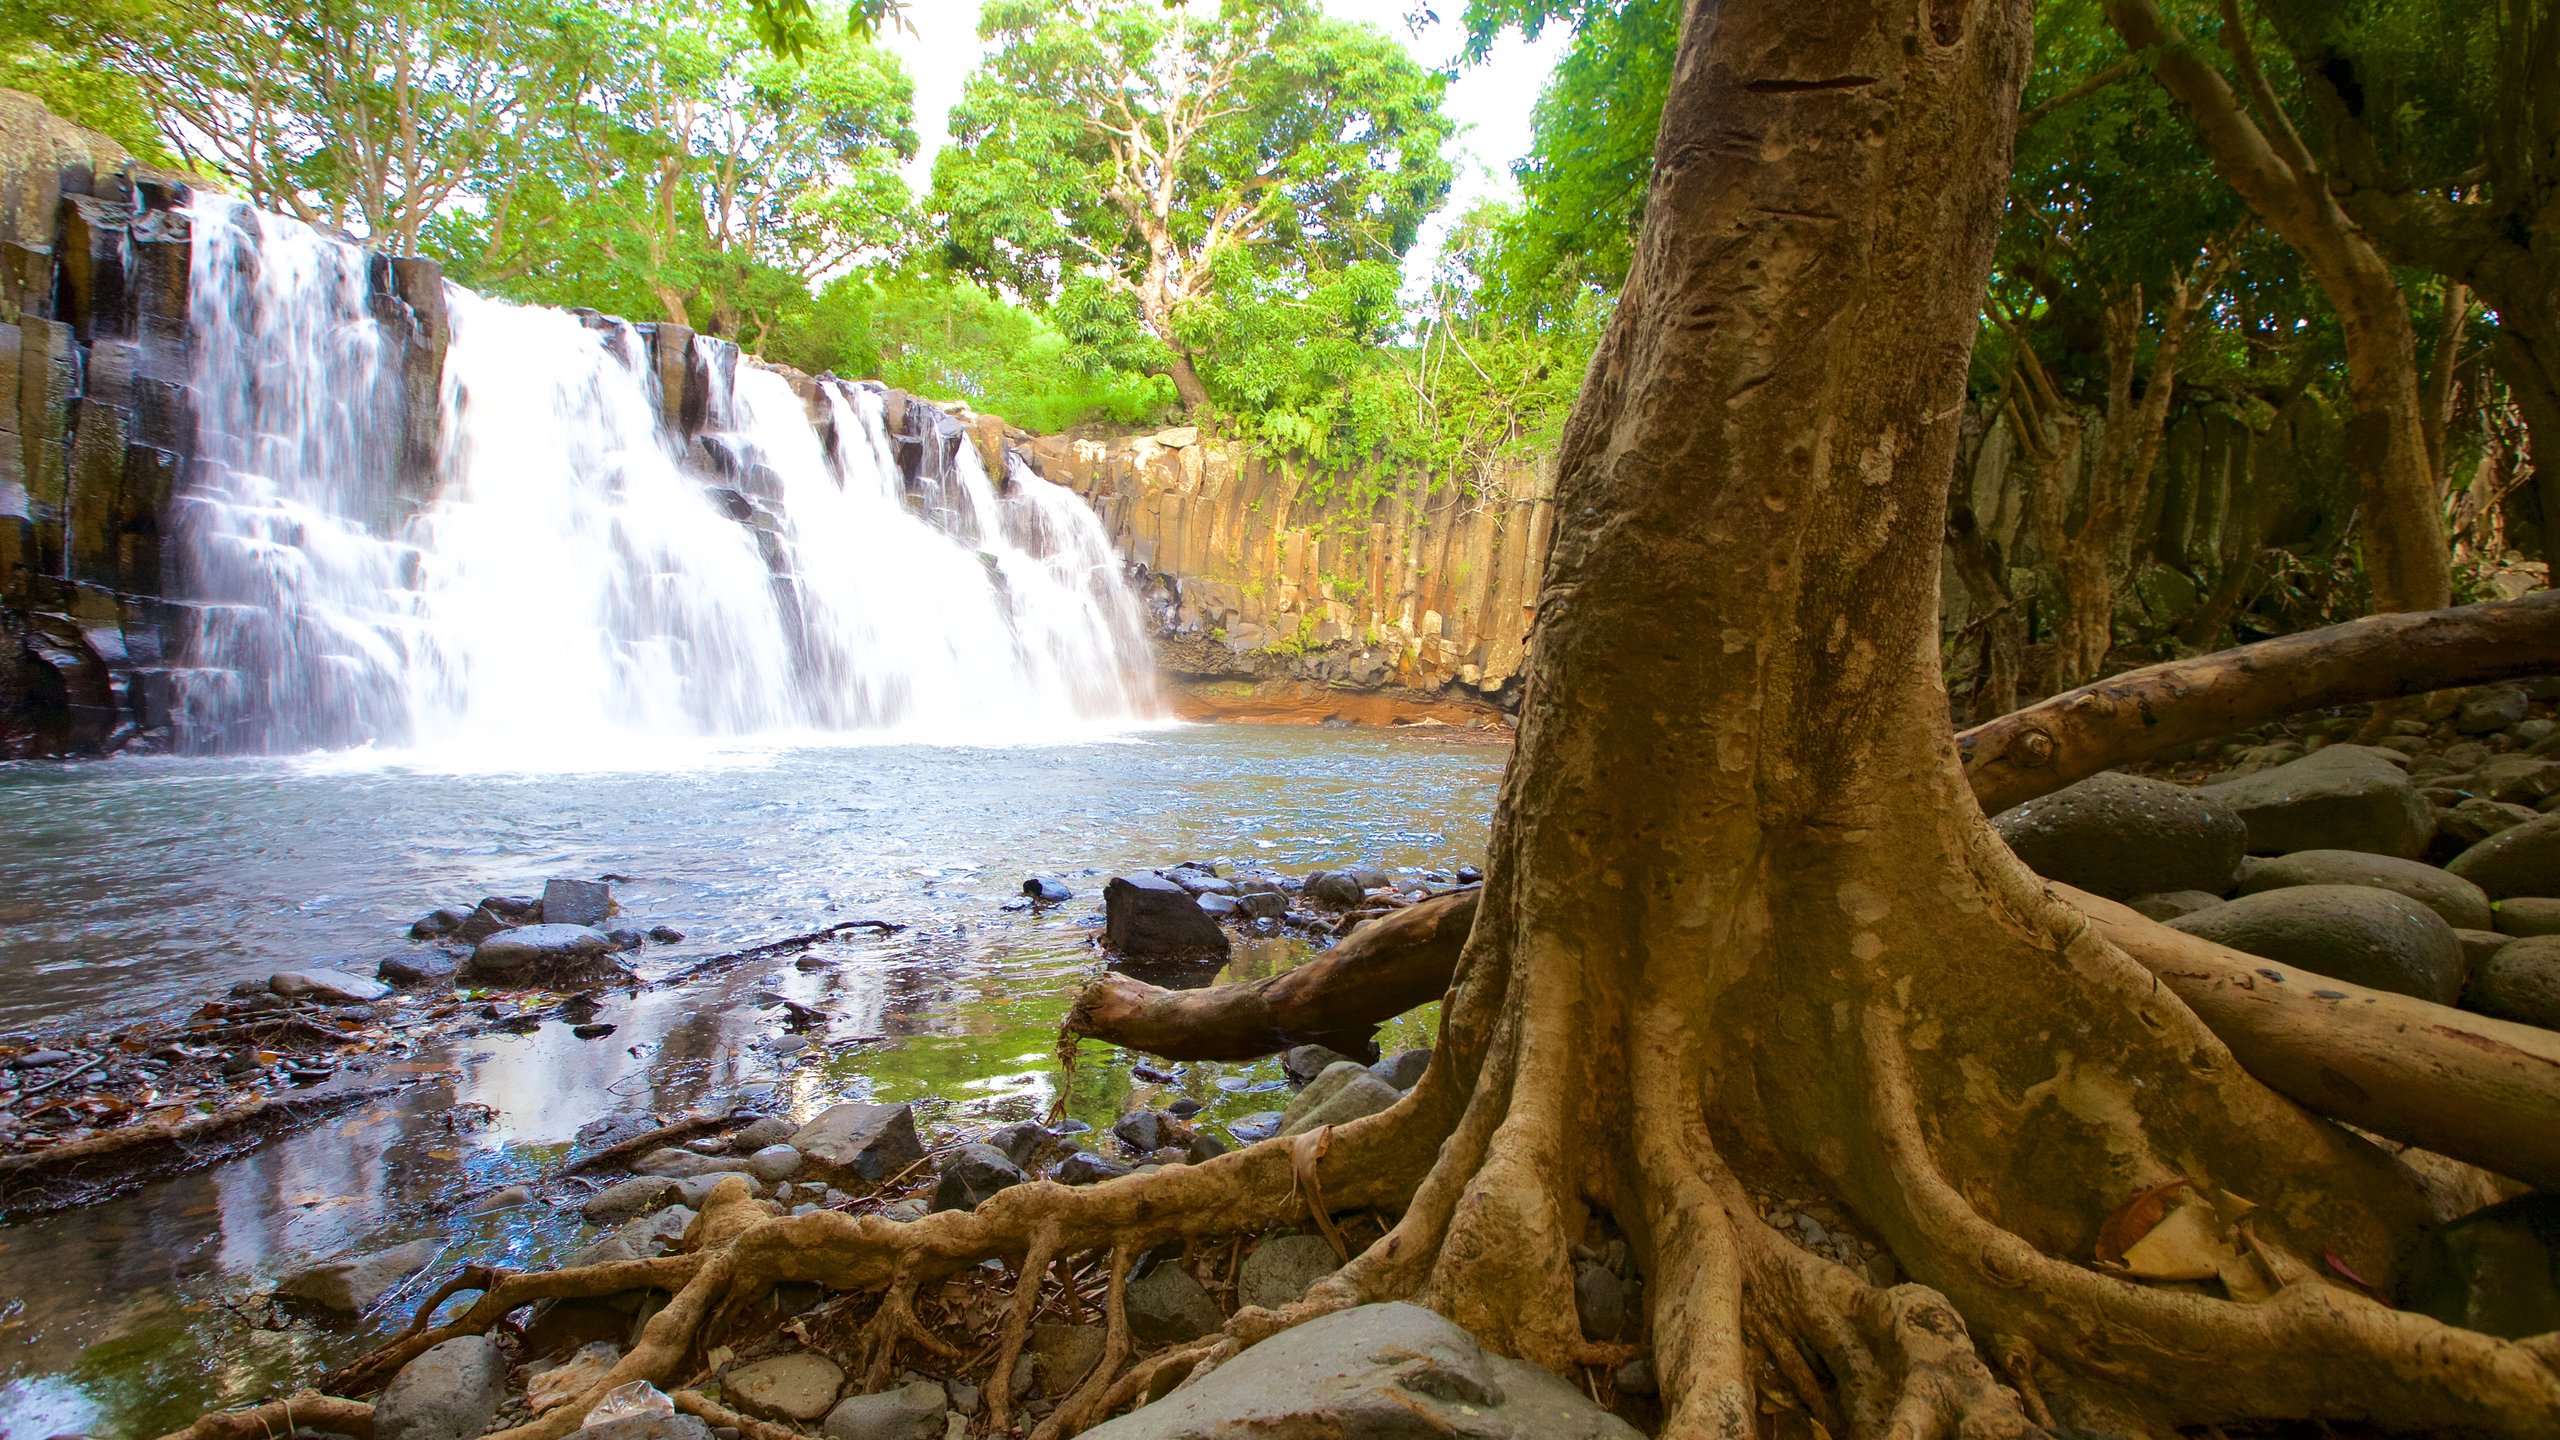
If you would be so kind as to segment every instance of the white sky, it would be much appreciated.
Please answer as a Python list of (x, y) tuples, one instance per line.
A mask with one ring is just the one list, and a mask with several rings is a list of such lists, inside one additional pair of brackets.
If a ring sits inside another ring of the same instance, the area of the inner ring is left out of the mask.
[[(1566, 29), (1557, 25), (1534, 45), (1508, 33), (1484, 64), (1462, 71), (1447, 93), (1446, 110), (1461, 128), (1450, 155), (1458, 171), (1448, 203), (1427, 227), (1405, 266), (1409, 292), (1430, 273), (1449, 222), (1479, 197), (1512, 193), (1511, 163), (1527, 152), (1531, 136), (1531, 109), (1564, 45)], [(914, 76), (921, 149), (909, 179), (920, 190), (928, 183), (933, 155), (948, 138), (947, 112), (960, 96), (966, 76), (979, 58), (976, 0), (915, 0), (904, 13), (915, 34), (893, 33), (890, 43)], [(1367, 21), (1402, 42), (1425, 65), (1445, 64), (1456, 57), (1463, 37), (1453, 18), (1443, 18), (1416, 37), (1404, 21), (1412, 0), (1323, 0), (1325, 9), (1336, 17)], [(1437, 8), (1454, 17), (1460, 6), (1448, 0)]]

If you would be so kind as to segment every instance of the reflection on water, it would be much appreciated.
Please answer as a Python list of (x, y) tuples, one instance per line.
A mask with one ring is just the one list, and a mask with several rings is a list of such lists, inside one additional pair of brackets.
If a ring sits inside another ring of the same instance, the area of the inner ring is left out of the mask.
[[(463, 1257), (524, 1266), (557, 1257), (589, 1234), (571, 1210), (542, 1205), (465, 1218), (470, 1200), (540, 1175), (590, 1120), (743, 1098), (805, 1112), (842, 1097), (915, 1102), (929, 1138), (1045, 1113), (1055, 1098), (1054, 1035), (1075, 988), (1092, 970), (1101, 877), (1134, 866), (1213, 856), (1295, 872), (1360, 859), (1439, 867), (1479, 856), (1504, 750), (1389, 734), (1222, 726), (1050, 749), (821, 748), (731, 753), (719, 767), (560, 776), (455, 775), (397, 763), (128, 761), (69, 769), (0, 767), (0, 805), (26, 821), (0, 841), (0, 1026), (141, 1014), (321, 954), (366, 964), (403, 948), (400, 929), (428, 905), (535, 890), (549, 874), (636, 876), (616, 890), (632, 921), (681, 927), (689, 940), (647, 952), (654, 970), (858, 915), (908, 922), (898, 936), (853, 935), (792, 955), (606, 1001), (610, 1035), (581, 1041), (563, 1024), (467, 1036), (419, 1057), (432, 1082), (232, 1161), (86, 1210), (0, 1229), (0, 1438), (165, 1433), (208, 1405), (256, 1398), (364, 1345), (404, 1297), (361, 1327), (277, 1316), (258, 1297), (286, 1264), (427, 1235), (450, 1243), (441, 1272)], [(1169, 1084), (1137, 1080), (1125, 1055), (1088, 1045), (1066, 1110), (1099, 1128), (1127, 1107), (1193, 1096), (1214, 1122), (1279, 1105), (1277, 1065), (1180, 1065)], [(1063, 872), (1079, 899), (1046, 915), (1003, 912), (1025, 874)], [(1295, 962), (1286, 944), (1241, 943), (1225, 978), (1259, 977)], [(1428, 1010), (1394, 1026), (1389, 1048), (1430, 1043)], [(782, 999), (826, 1010), (824, 1029), (790, 1032)], [(471, 1104), (497, 1112), (486, 1126), (455, 1120)]]

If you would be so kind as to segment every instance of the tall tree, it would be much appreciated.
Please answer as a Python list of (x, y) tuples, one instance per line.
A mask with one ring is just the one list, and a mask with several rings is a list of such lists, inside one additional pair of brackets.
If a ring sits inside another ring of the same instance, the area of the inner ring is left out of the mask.
[(2445, 606), (2451, 597), (2450, 552), (2441, 519), (2418, 368), (2419, 347), (2407, 302), (2387, 260), (2341, 206), (2322, 167), (2306, 146), (2258, 61), (2249, 28), (2234, 0), (2223, 0), (2219, 41), (2242, 83), (2238, 86), (2150, 0), (2106, 0), (2107, 15), (2126, 42), (2185, 110), (2223, 176), (2265, 223), (2299, 252), (2340, 318), (2349, 370), (2350, 456), (2358, 478), (2363, 555), (2378, 609), (2421, 610)]
[(1098, 341), (1110, 333), (1109, 310), (1077, 290), (1099, 288), (1132, 314), (1188, 408), (1209, 403), (1184, 313), (1239, 269), (1307, 290), (1326, 272), (1402, 256), (1448, 187), (1441, 77), (1416, 65), (1402, 47), (1376, 28), (1327, 19), (1314, 0), (1163, 4), (1156, 0), (991, 0), (981, 13), (981, 34), (994, 48), (952, 114), (954, 143), (937, 158), (933, 201), (953, 255), (975, 272), (1025, 297), (1077, 300), (1068, 309)]

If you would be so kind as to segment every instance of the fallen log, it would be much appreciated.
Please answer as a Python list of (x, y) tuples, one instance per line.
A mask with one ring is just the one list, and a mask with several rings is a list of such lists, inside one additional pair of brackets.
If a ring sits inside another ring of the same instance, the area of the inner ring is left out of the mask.
[(2157, 758), (2183, 747), (2310, 709), (2398, 698), (2495, 681), (2560, 673), (2560, 591), (2545, 590), (2515, 600), (2375, 616), (2121, 674), (2060, 694), (1964, 732), (1956, 738), (1968, 778), (1985, 813), (1994, 814), (2119, 765)]
[(1438, 998), (1444, 991), (1476, 914), (1479, 889), (1472, 887), (1433, 897), (1373, 919), (1304, 966), (1265, 979), (1197, 989), (1166, 989), (1114, 971), (1090, 982), (1074, 1003), (1062, 1029), (1062, 1046), (1090, 1036), (1172, 1059), (1235, 1060), (1256, 1058), (1303, 1044), (1318, 1044), (1374, 1060), (1373, 1032), (1379, 1022)]
[(2054, 888), (2089, 916), (2099, 933), (2172, 989), (2254, 1078), (2313, 1111), (2549, 1190), (2560, 1189), (2560, 1034), (2344, 982), (2240, 952), (2148, 920), (2126, 906), (2058, 884)]

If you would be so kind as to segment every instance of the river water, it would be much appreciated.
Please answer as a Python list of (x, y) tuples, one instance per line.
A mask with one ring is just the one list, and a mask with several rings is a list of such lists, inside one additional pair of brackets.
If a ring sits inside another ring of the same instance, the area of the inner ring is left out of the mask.
[[(186, 1010), (234, 981), (323, 960), (362, 970), (403, 949), (406, 923), (431, 906), (538, 890), (544, 877), (615, 875), (626, 924), (675, 926), (688, 938), (643, 952), (643, 975), (856, 917), (910, 927), (608, 1000), (609, 1038), (577, 1040), (565, 1023), (469, 1036), (413, 1058), (421, 1085), (231, 1161), (74, 1212), (0, 1227), (0, 1437), (161, 1434), (209, 1406), (262, 1397), (366, 1343), (366, 1327), (283, 1322), (257, 1299), (285, 1264), (427, 1235), (451, 1243), (438, 1275), (463, 1258), (537, 1264), (584, 1240), (574, 1210), (536, 1206), (462, 1219), (469, 1199), (538, 1174), (590, 1120), (750, 1094), (804, 1114), (844, 1098), (912, 1101), (931, 1140), (1047, 1112), (1057, 1099), (1056, 1029), (1076, 988), (1098, 968), (1099, 888), (1111, 872), (1202, 857), (1295, 873), (1363, 860), (1422, 871), (1479, 859), (1506, 748), (1439, 733), (1235, 727), (1165, 727), (1079, 743), (984, 749), (827, 741), (693, 746), (584, 756), (585, 768), (517, 774), (465, 751), (0, 767), (0, 810), (18, 818), (0, 842), (0, 1033)], [(1279, 1106), (1277, 1064), (1179, 1066), (1169, 1082), (1139, 1078), (1121, 1053), (1089, 1044), (1065, 1110), (1100, 1127), (1128, 1107), (1193, 1095), (1214, 1121)], [(1051, 913), (1006, 911), (1026, 874), (1060, 873), (1078, 897)], [(792, 1054), (777, 995), (828, 1011), (813, 1054)], [(1302, 958), (1279, 941), (1240, 945), (1231, 975), (1266, 973)], [(1429, 1043), (1433, 1017), (1418, 1011), (1384, 1037), (1390, 1047)], [(493, 1122), (455, 1128), (456, 1106), (489, 1106)]]

